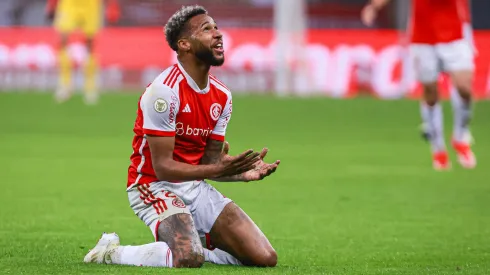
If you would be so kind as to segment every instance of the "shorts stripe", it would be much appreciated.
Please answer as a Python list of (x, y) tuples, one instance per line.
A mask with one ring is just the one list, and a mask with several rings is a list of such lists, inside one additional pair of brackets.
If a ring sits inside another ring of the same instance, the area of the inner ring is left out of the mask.
[(161, 212), (157, 205), (156, 204), (152, 204), (153, 207), (157, 213), (159, 215)]
[(137, 187), (138, 191), (142, 194), (140, 197), (141, 200), (147, 205), (151, 204), (156, 211), (158, 215), (159, 215), (165, 211), (165, 209), (158, 204), (158, 199), (154, 197), (154, 196), (150, 190), (148, 189), (143, 185), (138, 185)]
[(167, 210), (168, 210), (168, 206), (166, 204), (165, 200), (155, 197), (152, 192), (149, 188), (149, 184), (141, 184), (137, 186), (138, 191), (141, 193), (140, 198), (147, 205), (153, 204), (152, 205), (158, 214), (159, 215)]
[(158, 236), (158, 230), (161, 223), (161, 221), (157, 221), (157, 223), (155, 227), (155, 233), (154, 231), (155, 241), (157, 242), (159, 241)]
[(162, 212), (166, 211), (168, 208), (165, 201), (163, 199), (157, 198), (157, 199), (163, 210)]
[(160, 201), (156, 201), (154, 204), (154, 205), (158, 205), (156, 206), (160, 209), (160, 213), (163, 213), (165, 210)]

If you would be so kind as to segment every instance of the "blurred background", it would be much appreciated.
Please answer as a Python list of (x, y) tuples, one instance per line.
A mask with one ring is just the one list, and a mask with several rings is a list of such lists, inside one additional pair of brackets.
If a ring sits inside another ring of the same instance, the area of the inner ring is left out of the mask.
[[(394, 0), (381, 13), (374, 28), (364, 27), (359, 19), (360, 11), (366, 0), (225, 0), (120, 0), (120, 19), (114, 23), (104, 22), (104, 29), (97, 34), (95, 49), (101, 68), (98, 74), (99, 86), (103, 92), (140, 90), (165, 68), (175, 61), (175, 55), (167, 46), (162, 29), (168, 18), (182, 5), (199, 4), (205, 6), (224, 32), (227, 63), (213, 71), (237, 93), (267, 93), (301, 95), (322, 95), (334, 97), (348, 97), (362, 93), (370, 93), (383, 98), (418, 97), (420, 92), (404, 50), (404, 31), (410, 7), (410, 1)], [(7, 91), (27, 89), (44, 92), (51, 92), (56, 86), (57, 49), (59, 38), (46, 17), (46, 0), (1, 0), (0, 8), (0, 90)], [(490, 1), (472, 0), (471, 7), (476, 43), (481, 50), (477, 60), (477, 74), (475, 88), (478, 98), (486, 98), (489, 94), (489, 70), (490, 57), (482, 50), (490, 47), (490, 16)], [(69, 47), (70, 56), (76, 67), (83, 63), (87, 55), (84, 44), (74, 36)], [(83, 74), (75, 72), (75, 85), (79, 87), (83, 82)], [(445, 95), (444, 81), (442, 76), (442, 90)]]
[[(434, 172), (430, 146), (420, 138), (420, 90), (407, 54), (405, 29), (411, 0), (395, 0), (382, 11), (374, 27), (368, 28), (360, 24), (360, 11), (366, 0), (119, 0), (120, 19), (113, 22), (105, 20), (107, 8), (96, 17), (105, 23), (95, 37), (94, 52), (98, 61), (97, 78), (101, 96), (96, 106), (86, 106), (81, 98), (85, 90), (84, 65), (92, 58), (80, 33), (70, 36), (67, 54), (73, 66), (72, 80), (77, 95), (60, 105), (53, 96), (57, 89), (60, 55), (60, 37), (46, 17), (47, 0), (0, 0), (0, 169), (3, 187), (0, 193), (0, 274), (134, 274), (141, 269), (82, 264), (82, 259), (101, 232), (118, 232), (123, 244), (140, 244), (152, 242), (152, 234), (129, 207), (126, 193), (127, 173), (139, 96), (160, 72), (177, 60), (166, 43), (163, 28), (169, 17), (182, 5), (201, 4), (207, 8), (224, 33), (225, 65), (211, 70), (233, 91), (233, 113), (226, 137), (233, 155), (250, 148), (257, 150), (268, 146), (267, 161), (282, 160), (278, 171), (261, 182), (237, 183), (211, 182), (215, 187), (245, 210), (268, 237), (279, 255), (279, 266), (267, 274), (490, 274), (490, 190), (488, 169), (490, 162), (490, 0), (470, 0), (477, 49), (474, 94), (477, 100), (471, 125), (479, 167), (471, 171), (461, 168), (450, 145), (453, 123), (449, 100), (443, 104), (446, 139), (453, 168), (447, 172)], [(198, 274), (264, 274), (264, 270), (227, 268), (207, 265)], [(448, 83), (443, 74), (440, 79), (441, 97), (448, 97)], [(160, 269), (144, 269), (144, 274), (163, 274)], [(93, 0), (69, 0), (74, 3), (83, 5)]]

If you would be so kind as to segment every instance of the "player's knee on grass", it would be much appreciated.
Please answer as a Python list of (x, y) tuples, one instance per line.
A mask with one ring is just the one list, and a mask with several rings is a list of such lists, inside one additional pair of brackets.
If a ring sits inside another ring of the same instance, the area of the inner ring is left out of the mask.
[(431, 106), (435, 105), (438, 101), (439, 97), (438, 93), (437, 82), (432, 82), (434, 83), (424, 83), (423, 85), (424, 95), (424, 99), (426, 103), (430, 106)]
[(270, 248), (251, 255), (250, 259), (248, 259), (242, 263), (247, 266), (268, 267), (275, 267), (277, 264), (278, 256), (277, 258), (277, 253), (271, 248)]
[(277, 254), (268, 240), (258, 227), (242, 209), (233, 203), (229, 203), (221, 213), (212, 228), (210, 233), (211, 241), (213, 245), (231, 254), (239, 260), (244, 266), (269, 267), (273, 267), (277, 265)]
[(158, 227), (158, 240), (166, 242), (172, 251), (173, 261), (173, 266), (175, 267), (198, 268), (202, 266), (204, 262), (204, 253), (203, 248), (191, 215), (180, 213), (168, 217), (161, 221), (160, 225)]

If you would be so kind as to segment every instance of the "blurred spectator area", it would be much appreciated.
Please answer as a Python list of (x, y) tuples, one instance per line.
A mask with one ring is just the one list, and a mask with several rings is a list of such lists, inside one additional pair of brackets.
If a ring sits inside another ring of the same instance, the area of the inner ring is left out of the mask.
[[(192, 1), (182, 0), (169, 0), (165, 1), (153, 0), (123, 0), (125, 7), (123, 11), (123, 15), (124, 21), (120, 24), (127, 25), (163, 25), (168, 18), (179, 8), (183, 5), (194, 4), (199, 4), (205, 6), (221, 27), (258, 27), (269, 28), (273, 27), (273, 9), (275, 0), (196, 0)], [(310, 28), (363, 28), (359, 18), (360, 11), (366, 0), (307, 0), (308, 23)], [(380, 26), (390, 27), (390, 20), (385, 15), (390, 13), (382, 13)]]
[[(279, 0), (119, 0), (122, 8), (122, 17), (119, 26), (163, 26), (170, 16), (183, 5), (199, 4), (206, 7), (221, 27), (269, 28), (273, 27), (273, 16), (274, 2)], [(367, 0), (307, 0), (308, 28), (364, 28), (359, 19), (360, 10)], [(24, 25), (31, 26), (40, 26), (49, 24), (44, 17), (46, 0), (0, 0), (0, 26)], [(382, 11), (375, 27), (380, 28), (402, 28), (406, 23), (406, 18), (409, 12), (409, 0), (393, 0), (386, 9)], [(490, 10), (490, 0), (471, 0), (471, 7), (475, 29), (490, 29), (490, 18), (488, 14)]]
[[(122, 18), (118, 25), (123, 26), (163, 26), (172, 14), (183, 5), (199, 4), (205, 6), (221, 27), (245, 27), (272, 28), (274, 20), (273, 16), (274, 2), (279, 0), (119, 0), (122, 8)], [(359, 13), (366, 0), (307, 0), (308, 24), (310, 28), (364, 28), (359, 19)], [(47, 23), (44, 18), (44, 9), (46, 0), (0, 0), (0, 25), (46, 25)], [(390, 15), (390, 9), (386, 9), (381, 15), (378, 23), (378, 27), (386, 28), (395, 27), (394, 23)]]

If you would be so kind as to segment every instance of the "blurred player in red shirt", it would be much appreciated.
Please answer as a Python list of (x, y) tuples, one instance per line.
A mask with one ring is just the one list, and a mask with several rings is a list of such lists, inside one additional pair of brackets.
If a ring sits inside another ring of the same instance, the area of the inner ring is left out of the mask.
[(94, 54), (94, 38), (101, 29), (102, 23), (100, 19), (104, 1), (106, 2), (105, 13), (108, 22), (114, 23), (119, 20), (119, 12), (118, 0), (47, 0), (46, 13), (49, 20), (54, 20), (54, 27), (61, 37), (60, 46), (58, 50), (59, 76), (58, 86), (55, 95), (57, 101), (62, 102), (68, 100), (72, 93), (72, 89), (71, 72), (72, 66), (67, 47), (69, 36), (77, 30), (81, 31), (85, 37), (85, 42), (88, 53), (84, 66), (84, 84), (85, 102), (88, 104), (96, 104), (98, 97), (96, 81), (98, 67), (97, 60)]
[[(476, 158), (470, 147), (472, 139), (469, 127), (472, 110), (472, 86), (474, 70), (474, 50), (471, 32), (469, 5), (467, 0), (412, 0), (412, 10), (408, 30), (411, 55), (413, 59), (418, 80), (423, 84), (424, 92), (424, 100), (421, 104), (421, 113), (423, 121), (423, 134), (430, 142), (433, 155), (433, 164), (435, 169), (440, 170), (450, 169), (451, 165), (445, 144), (443, 128), (443, 115), (438, 96), (437, 81), (440, 73), (444, 72), (448, 74), (457, 91), (453, 101), (454, 123), (452, 138), (452, 145), (458, 156), (459, 163), (465, 168), (474, 168), (476, 164)], [(375, 21), (378, 11), (390, 1), (388, 0), (372, 0), (364, 8), (361, 15), (362, 21), (370, 27)]]
[(177, 54), (178, 62), (164, 71), (148, 86), (138, 102), (137, 117), (134, 126), (133, 153), (128, 171), (127, 192), (130, 206), (138, 217), (146, 224), (154, 235), (156, 242), (138, 246), (121, 246), (116, 233), (103, 234), (96, 246), (84, 258), (85, 262), (147, 266), (178, 267), (201, 267), (204, 261), (222, 264), (257, 266), (276, 266), (277, 255), (267, 238), (244, 211), (209, 184), (206, 180), (225, 181), (257, 181), (273, 173), (279, 165), (279, 160), (269, 164), (262, 161), (268, 152), (265, 147), (260, 153), (248, 150), (237, 156), (228, 155), (229, 146), (225, 141), (225, 135), (232, 111), (232, 95), (228, 88), (209, 72), (211, 66), (221, 66), (225, 60), (222, 35), (215, 22), (202, 6), (186, 6), (177, 11), (166, 24), (165, 31), (168, 44)]

